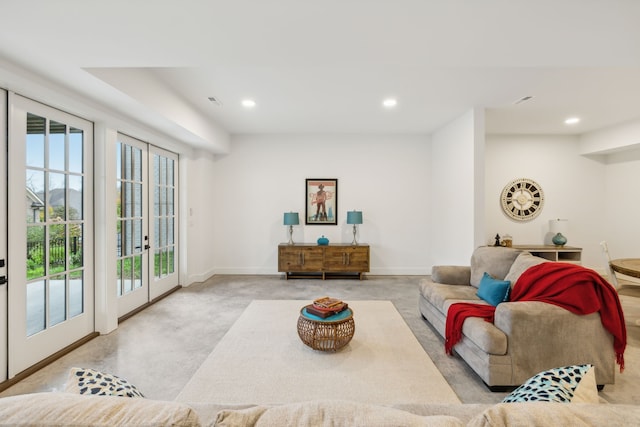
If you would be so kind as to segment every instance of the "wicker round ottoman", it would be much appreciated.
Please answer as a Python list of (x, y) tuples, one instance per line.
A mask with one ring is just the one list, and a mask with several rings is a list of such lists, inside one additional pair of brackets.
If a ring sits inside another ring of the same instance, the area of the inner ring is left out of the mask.
[(303, 343), (315, 350), (326, 351), (336, 351), (347, 345), (353, 337), (355, 330), (355, 325), (352, 310), (349, 308), (338, 314), (325, 319), (312, 315), (306, 312), (306, 308), (302, 307), (297, 324), (298, 334)]

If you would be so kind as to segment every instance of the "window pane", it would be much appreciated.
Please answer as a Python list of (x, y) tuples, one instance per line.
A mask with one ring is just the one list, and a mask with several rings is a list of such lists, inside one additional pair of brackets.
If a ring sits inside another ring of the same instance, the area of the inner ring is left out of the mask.
[(80, 224), (71, 224), (70, 227), (69, 252), (70, 256), (70, 269), (75, 269), (83, 267), (83, 253), (82, 249), (83, 231), (83, 226)]
[(66, 125), (57, 122), (51, 121), (50, 124), (49, 147), (49, 160), (48, 169), (65, 170), (65, 149), (66, 129)]
[(45, 128), (46, 124), (46, 119), (32, 114), (28, 112), (27, 117), (26, 153), (26, 165), (28, 166), (42, 168), (44, 167)]
[(173, 215), (174, 213), (174, 189), (172, 188), (168, 188), (167, 191), (167, 215)]
[(83, 173), (83, 131), (75, 128), (71, 128), (69, 138), (69, 164), (68, 171), (75, 173)]
[(160, 181), (160, 158), (158, 155), (154, 155), (154, 184), (155, 186), (159, 185)]
[(172, 245), (168, 250), (168, 272), (169, 274), (174, 273), (175, 269), (174, 251), (174, 247)]
[(68, 175), (69, 187), (69, 220), (76, 220), (83, 219), (83, 177), (78, 175)]
[(80, 269), (76, 271), (71, 273), (70, 277), (69, 286), (69, 317), (71, 318), (83, 313), (84, 311), (84, 294), (83, 273)]
[(174, 243), (174, 221), (173, 217), (169, 217), (167, 221), (168, 226), (167, 237), (167, 244), (169, 245), (173, 245)]
[(127, 145), (123, 145), (124, 149), (124, 162), (123, 166), (124, 178), (125, 180), (129, 180), (132, 178), (131, 171), (132, 157), (131, 150), (132, 152), (132, 147)]
[(123, 187), (124, 189), (123, 197), (122, 197), (124, 205), (124, 213), (123, 217), (128, 218), (132, 216), (132, 184), (129, 182), (125, 182)]
[(142, 184), (138, 183), (136, 183), (135, 185), (134, 183), (135, 192), (134, 205), (134, 209), (133, 216), (138, 217), (142, 216)]
[(121, 260), (117, 260), (116, 270), (116, 275), (117, 279), (116, 280), (117, 294), (118, 296), (122, 296), (123, 292), (122, 271), (122, 267), (123, 261)]
[(175, 182), (174, 181), (174, 160), (168, 159), (167, 160), (167, 185), (172, 186), (174, 186)]
[(66, 320), (66, 275), (59, 275), (57, 276), (53, 276), (49, 282), (49, 307), (50, 313), (49, 317), (50, 327)]
[(55, 221), (66, 220), (66, 180), (64, 174), (56, 173), (48, 173), (49, 177), (48, 202), (47, 205), (49, 209), (47, 211), (51, 214), (49, 219)]
[(135, 253), (140, 253), (143, 249), (143, 238), (142, 221), (143, 220), (139, 219), (133, 221), (134, 227), (134, 239)]
[(27, 201), (27, 223), (35, 223), (44, 221), (44, 181), (45, 173), (42, 171), (38, 171), (31, 169), (26, 169)]
[(50, 225), (49, 234), (49, 274), (54, 274), (61, 271), (64, 271), (66, 267), (66, 225), (58, 224)]
[(116, 145), (116, 179), (121, 180), (123, 175), (122, 174), (122, 151), (123, 147), (122, 143), (118, 142)]
[(27, 226), (27, 269), (26, 276), (28, 281), (36, 278), (43, 277), (45, 273), (45, 256), (44, 252), (45, 248), (45, 226)]
[(44, 330), (46, 326), (45, 309), (46, 304), (45, 295), (45, 280), (41, 280), (36, 282), (28, 283), (26, 287), (26, 296), (27, 308), (26, 312), (27, 318), (27, 337)]
[(134, 281), (135, 279), (134, 288), (138, 288), (142, 287), (142, 255), (138, 255), (138, 256), (133, 257), (134, 265)]
[(132, 179), (139, 182), (142, 181), (142, 150), (137, 148), (132, 148), (133, 152), (133, 164), (132, 166), (133, 170), (133, 174)]
[(158, 186), (154, 186), (154, 215), (159, 217), (160, 213), (160, 202), (161, 204), (160, 195), (160, 187)]

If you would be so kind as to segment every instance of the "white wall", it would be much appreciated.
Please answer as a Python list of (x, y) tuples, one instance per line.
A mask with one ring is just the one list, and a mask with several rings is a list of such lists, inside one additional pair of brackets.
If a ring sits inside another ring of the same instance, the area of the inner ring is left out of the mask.
[(215, 167), (213, 154), (195, 149), (193, 152), (182, 154), (180, 158), (180, 202), (184, 209), (180, 209), (181, 215), (181, 229), (183, 240), (181, 237), (182, 249), (183, 265), (186, 270), (186, 274), (182, 275), (183, 284), (187, 285), (196, 282), (204, 281), (214, 274), (213, 242), (217, 240), (215, 236), (214, 210), (220, 209), (217, 199), (215, 189), (217, 178), (214, 174)]
[[(604, 261), (599, 243), (607, 238), (605, 210), (606, 190), (605, 182), (606, 166), (603, 162), (581, 156), (578, 138), (573, 136), (504, 136), (488, 135), (486, 141), (486, 208), (486, 243), (492, 242), (496, 233), (512, 235), (514, 244), (550, 244), (549, 219), (560, 218), (569, 220), (568, 246), (583, 247), (583, 265), (602, 271)], [(539, 216), (532, 220), (522, 222), (510, 219), (501, 210), (500, 195), (504, 186), (514, 178), (531, 178), (540, 184), (544, 192), (544, 206)]]
[[(472, 110), (441, 129), (432, 136), (432, 156), (430, 165), (431, 189), (429, 204), (432, 221), (428, 238), (432, 265), (449, 264), (468, 265), (473, 249), (477, 246), (476, 237), (476, 225), (475, 215), (477, 198), (482, 196), (484, 188), (476, 188), (476, 184), (482, 184), (482, 165), (477, 165), (477, 149), (482, 153), (484, 142), (481, 134), (480, 138), (477, 126), (482, 126), (484, 119), (476, 111)], [(483, 206), (483, 201), (479, 200), (479, 206)]]
[(429, 190), (430, 145), (428, 137), (399, 135), (378, 136), (360, 135), (243, 135), (233, 137), (229, 154), (216, 156), (213, 168), (213, 178), (203, 194), (209, 201), (208, 211), (214, 224), (212, 251), (216, 273), (241, 274), (272, 274), (277, 272), (277, 245), (288, 240), (287, 228), (282, 224), (284, 211), (299, 212), (303, 223), (305, 207), (305, 178), (338, 178), (338, 226), (301, 224), (294, 228), (294, 242), (314, 242), (323, 234), (333, 243), (352, 241), (352, 226), (346, 225), (346, 211), (355, 209), (363, 212), (364, 222), (359, 228), (359, 242), (371, 244), (371, 274), (427, 274), (430, 268), (427, 252), (430, 197)]
[(612, 258), (640, 258), (640, 149), (636, 149), (608, 155), (606, 159), (605, 188), (605, 196), (603, 200), (603, 205), (605, 212), (604, 237), (608, 244), (610, 254)]

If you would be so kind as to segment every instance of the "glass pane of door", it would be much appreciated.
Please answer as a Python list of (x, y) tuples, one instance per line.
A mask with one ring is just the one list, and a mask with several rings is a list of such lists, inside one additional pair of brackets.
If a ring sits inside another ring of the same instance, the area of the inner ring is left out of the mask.
[[(82, 152), (84, 130), (28, 112), (26, 119), (26, 134), (25, 159), (27, 202), (26, 229), (27, 262), (24, 276), (27, 281), (27, 336), (33, 335), (85, 312), (82, 297), (84, 293), (82, 241), (84, 187)], [(75, 291), (73, 303), (69, 291), (72, 287)]]

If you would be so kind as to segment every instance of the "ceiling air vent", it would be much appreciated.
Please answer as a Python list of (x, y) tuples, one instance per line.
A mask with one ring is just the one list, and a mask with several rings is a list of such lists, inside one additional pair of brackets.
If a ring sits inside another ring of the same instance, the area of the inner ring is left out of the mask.
[(216, 98), (212, 96), (211, 96), (207, 98), (209, 99), (208, 100), (214, 104), (221, 107), (223, 103)]
[(518, 105), (518, 104), (526, 102), (532, 99), (534, 97), (532, 96), (525, 96), (519, 99), (514, 102), (514, 105)]

